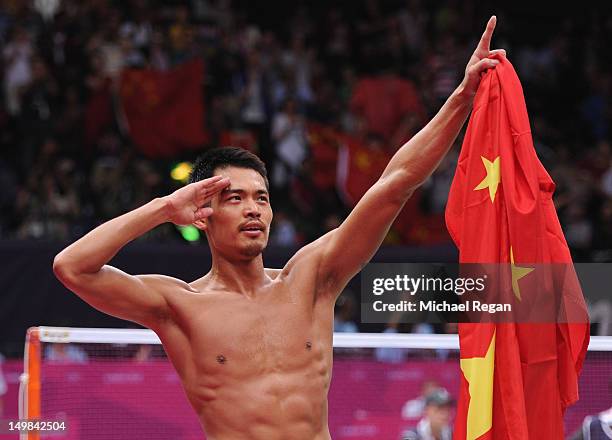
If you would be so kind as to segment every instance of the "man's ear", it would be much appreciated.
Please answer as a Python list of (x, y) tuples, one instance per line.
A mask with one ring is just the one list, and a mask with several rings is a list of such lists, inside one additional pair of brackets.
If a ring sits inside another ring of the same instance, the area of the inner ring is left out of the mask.
[(199, 229), (203, 231), (206, 231), (207, 229), (207, 220), (205, 217), (204, 219), (198, 220), (193, 223), (194, 226)]

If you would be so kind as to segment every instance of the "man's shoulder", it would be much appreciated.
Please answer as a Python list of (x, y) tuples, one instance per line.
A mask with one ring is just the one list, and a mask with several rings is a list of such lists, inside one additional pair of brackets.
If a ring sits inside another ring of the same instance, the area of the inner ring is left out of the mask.
[(316, 265), (317, 259), (320, 255), (325, 244), (330, 240), (333, 235), (334, 231), (330, 231), (322, 236), (298, 249), (295, 253), (289, 260), (283, 269), (279, 272), (286, 275), (293, 268), (301, 263), (314, 262)]
[(320, 292), (321, 287), (324, 285), (319, 278), (320, 261), (325, 252), (325, 243), (330, 239), (332, 232), (330, 232), (297, 250), (282, 269), (270, 268), (265, 269), (266, 275), (276, 282), (278, 287), (282, 289), (285, 288), (291, 291), (300, 291), (303, 295), (307, 292)]

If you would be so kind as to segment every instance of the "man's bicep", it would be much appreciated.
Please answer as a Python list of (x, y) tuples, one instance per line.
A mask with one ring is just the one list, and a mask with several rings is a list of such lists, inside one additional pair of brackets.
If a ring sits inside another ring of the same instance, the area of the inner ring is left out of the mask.
[(90, 274), (80, 274), (74, 277), (60, 280), (71, 290), (93, 307), (103, 312), (119, 318), (129, 320), (150, 327), (165, 319), (169, 312), (168, 303), (164, 293), (173, 279), (156, 275), (130, 275), (110, 265), (105, 265), (98, 272)]

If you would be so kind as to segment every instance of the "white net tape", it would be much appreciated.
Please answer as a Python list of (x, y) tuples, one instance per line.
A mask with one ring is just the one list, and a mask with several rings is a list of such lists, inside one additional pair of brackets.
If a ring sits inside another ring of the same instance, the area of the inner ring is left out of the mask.
[[(369, 333), (334, 333), (334, 348), (386, 348), (459, 349), (459, 340), (456, 334), (391, 334)], [(72, 343), (161, 344), (160, 340), (153, 331), (144, 329), (77, 328), (57, 327), (49, 327), (41, 326), (40, 331), (40, 341), (52, 343)], [(612, 336), (593, 336), (588, 347), (588, 351), (612, 351)]]

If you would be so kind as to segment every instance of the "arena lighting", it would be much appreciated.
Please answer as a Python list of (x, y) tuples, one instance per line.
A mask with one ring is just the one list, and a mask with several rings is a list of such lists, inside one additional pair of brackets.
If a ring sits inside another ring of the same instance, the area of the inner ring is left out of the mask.
[(186, 226), (176, 226), (184, 240), (188, 241), (189, 242), (196, 242), (200, 240), (200, 233), (198, 229), (194, 226), (192, 225), (188, 225)]
[(191, 173), (193, 166), (190, 162), (180, 162), (175, 165), (172, 169), (170, 174), (172, 179), (176, 181), (181, 181), (179, 182), (185, 183), (188, 181), (190, 173)]
[[(179, 162), (172, 167), (170, 174), (171, 178), (176, 181), (185, 184), (188, 180), (193, 167), (192, 163), (188, 162)], [(200, 233), (198, 229), (192, 225), (185, 226), (176, 226), (181, 235), (183, 239), (189, 242), (196, 242), (200, 240)]]

